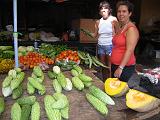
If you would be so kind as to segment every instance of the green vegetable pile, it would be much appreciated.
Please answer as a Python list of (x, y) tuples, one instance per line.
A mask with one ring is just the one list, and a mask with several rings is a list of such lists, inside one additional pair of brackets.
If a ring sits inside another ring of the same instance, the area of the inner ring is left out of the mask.
[(67, 47), (67, 45), (53, 45), (45, 43), (42, 43), (39, 48), (39, 53), (40, 53), (47, 56), (48, 57), (53, 58), (61, 52), (70, 48)]

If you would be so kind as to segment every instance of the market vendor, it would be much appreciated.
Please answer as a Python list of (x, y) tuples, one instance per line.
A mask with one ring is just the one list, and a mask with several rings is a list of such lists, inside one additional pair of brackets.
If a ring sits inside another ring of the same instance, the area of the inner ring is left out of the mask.
[(131, 16), (133, 11), (133, 4), (128, 1), (119, 1), (116, 6), (118, 22), (117, 25), (119, 27), (115, 27), (117, 28), (116, 33), (113, 38), (113, 45), (111, 57), (111, 71), (112, 77), (116, 77), (123, 81), (128, 81), (129, 79), (135, 71), (135, 65), (136, 61), (134, 53), (135, 48), (137, 44), (139, 37), (139, 33), (137, 28), (133, 22), (130, 19)]

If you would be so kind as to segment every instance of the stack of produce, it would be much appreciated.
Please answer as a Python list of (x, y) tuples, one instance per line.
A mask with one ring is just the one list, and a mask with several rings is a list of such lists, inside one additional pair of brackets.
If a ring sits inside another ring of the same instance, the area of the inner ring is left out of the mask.
[(11, 46), (0, 46), (0, 73), (6, 73), (10, 70), (13, 69), (14, 65), (14, 59), (13, 61), (14, 55), (13, 47)]
[(86, 52), (80, 51), (78, 51), (78, 55), (81, 60), (81, 64), (85, 64), (88, 65), (89, 69), (90, 67), (91, 69), (93, 64), (95, 67), (101, 67), (110, 68), (104, 65), (104, 64), (100, 62), (96, 56), (93, 56)]
[(34, 96), (28, 96), (20, 98), (12, 105), (11, 112), (11, 119), (14, 120), (30, 120), (28, 119), (35, 120), (39, 120), (40, 118), (40, 106), (38, 102), (36, 101), (36, 97)]
[(16, 99), (21, 96), (23, 92), (22, 85), (22, 81), (24, 80), (25, 74), (26, 73), (22, 72), (20, 68), (16, 68), (11, 70), (8, 72), (8, 74), (2, 83), (2, 92), (4, 96), (5, 97), (6, 97), (12, 94), (12, 98), (15, 99)]
[(42, 95), (44, 95), (46, 91), (46, 89), (44, 85), (43, 84), (44, 78), (44, 74), (40, 67), (39, 66), (35, 66), (33, 69), (33, 72), (31, 77), (28, 77), (27, 90), (27, 91), (30, 95), (35, 93), (36, 88), (37, 89), (39, 94)]
[(77, 90), (82, 90), (85, 88), (83, 87), (88, 87), (92, 85), (92, 78), (86, 75), (83, 71), (81, 67), (77, 65), (74, 65), (72, 70), (71, 71), (72, 77), (73, 75), (72, 82), (74, 86)]
[[(35, 52), (29, 52), (28, 54), (24, 56), (20, 56), (19, 59), (20, 64), (21, 64), (27, 67), (32, 68), (35, 66), (42, 64), (50, 65), (54, 63), (54, 59), (53, 61), (52, 59), (47, 57)], [(47, 66), (46, 68), (48, 68)]]
[(64, 50), (66, 51), (63, 51), (59, 54), (56, 56), (55, 61), (56, 62), (65, 60), (68, 61), (72, 61), (76, 63), (79, 63), (80, 61), (77, 51), (68, 50)]
[(106, 105), (108, 104), (111, 105), (115, 105), (115, 103), (110, 96), (109, 96), (104, 92), (100, 89), (95, 86), (91, 86), (89, 89), (89, 93), (86, 93), (86, 97), (89, 102), (93, 105), (93, 107), (103, 115), (107, 115), (108, 113), (108, 109)]
[(66, 45), (53, 45), (45, 43), (42, 43), (39, 47), (39, 52), (38, 50), (39, 53), (44, 55), (48, 57), (53, 59), (53, 58), (57, 57), (55, 56), (61, 53), (61, 52), (66, 50), (69, 49)]
[(32, 46), (26, 46), (28, 47), (23, 46), (19, 46), (18, 49), (18, 56), (23, 56), (28, 54), (28, 52), (34, 52), (34, 47)]
[(0, 73), (6, 73), (10, 70), (14, 68), (14, 60), (8, 59), (0, 59)]
[(69, 119), (69, 102), (67, 98), (64, 94), (60, 93), (54, 93), (54, 95), (53, 96), (49, 95), (46, 95), (44, 99), (45, 110), (47, 115), (48, 119), (53, 120), (61, 120), (62, 118), (67, 119)]
[(49, 78), (53, 80), (52, 84), (53, 83), (54, 90), (59, 93), (63, 92), (62, 91), (63, 88), (64, 90), (68, 91), (72, 90), (72, 84), (69, 78), (66, 78), (65, 76), (61, 71), (60, 67), (56, 66), (54, 66), (53, 69), (53, 71), (48, 71), (48, 74)]
[(55, 100), (53, 97), (54, 96), (48, 95), (47, 94), (44, 98), (44, 104), (46, 113), (49, 120), (61, 120), (61, 115), (60, 110), (56, 109), (54, 109), (52, 108), (52, 104), (54, 104)]
[(55, 65), (59, 66), (63, 71), (67, 71), (72, 69), (73, 67), (73, 65), (77, 65), (77, 63), (73, 61), (68, 60), (70, 61), (66, 60), (62, 60), (60, 61), (56, 61)]
[(13, 59), (14, 58), (14, 54), (13, 47), (11, 46), (0, 46), (0, 58), (7, 59)]

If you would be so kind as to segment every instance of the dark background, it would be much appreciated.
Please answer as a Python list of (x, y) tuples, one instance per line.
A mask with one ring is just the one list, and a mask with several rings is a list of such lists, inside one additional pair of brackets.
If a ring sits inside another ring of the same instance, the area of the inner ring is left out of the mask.
[[(60, 34), (63, 32), (71, 29), (71, 24), (72, 20), (76, 19), (85, 18), (94, 19), (98, 19), (100, 18), (98, 8), (99, 3), (103, 0), (71, 0), (60, 3), (57, 3), (53, 0), (48, 1), (50, 2), (45, 2), (41, 0), (17, 0), (18, 6), (17, 4), (17, 9), (18, 21), (17, 19), (18, 25), (18, 31), (24, 32), (28, 31), (28, 28), (34, 28), (41, 29), (47, 31), (53, 32), (55, 34)], [(5, 29), (5, 26), (9, 24), (13, 24), (13, 5), (12, 0), (0, 0), (0, 27), (4, 29)], [(135, 5), (135, 9), (132, 20), (138, 25), (140, 20), (140, 12), (141, 0), (131, 0), (134, 5)], [(119, 0), (108, 0), (108, 1), (111, 5), (114, 17), (116, 15), (115, 12), (115, 8), (116, 2)]]

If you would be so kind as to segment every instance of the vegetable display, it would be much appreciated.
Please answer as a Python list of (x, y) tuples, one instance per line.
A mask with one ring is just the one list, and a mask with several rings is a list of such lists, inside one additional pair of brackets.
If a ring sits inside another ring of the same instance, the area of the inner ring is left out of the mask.
[(10, 70), (14, 68), (14, 60), (8, 59), (0, 59), (0, 75), (2, 73), (6, 73)]
[(79, 58), (77, 51), (68, 50), (64, 50), (66, 51), (63, 51), (59, 54), (56, 56), (55, 61), (56, 62), (64, 60), (68, 61), (72, 61), (76, 63), (78, 63), (80, 59)]
[(97, 57), (89, 54), (89, 53), (81, 51), (78, 51), (78, 56), (79, 56), (81, 60), (81, 64), (85, 64), (90, 68), (92, 68), (93, 64), (95, 67), (103, 67), (108, 68), (110, 67), (106, 66), (102, 63), (101, 63)]
[(7, 97), (11, 95), (12, 93), (12, 98), (15, 99), (19, 98), (22, 94), (23, 93), (22, 84), (21, 84), (23, 81), (25, 77), (25, 73), (23, 71), (22, 73), (19, 67), (19, 70), (20, 71), (15, 71), (18, 70), (18, 68), (16, 69), (17, 68), (10, 70), (2, 83), (2, 93), (4, 97)]
[[(74, 93), (73, 89), (74, 90), (84, 96), (86, 99), (85, 101), (89, 102), (91, 106), (98, 112), (104, 116), (108, 115), (109, 109), (107, 109), (111, 107), (117, 103), (114, 100), (123, 95), (126, 95), (126, 103), (127, 107), (136, 111), (141, 112), (146, 112), (155, 108), (160, 105), (160, 101), (159, 99), (136, 90), (130, 89), (129, 88), (126, 82), (122, 82), (116, 78), (109, 78), (105, 81), (104, 86), (104, 90), (102, 90), (96, 86), (95, 82), (94, 77), (88, 74), (88, 70), (84, 70), (85, 66), (82, 65), (86, 64), (88, 68), (97, 67), (101, 67), (110, 68), (99, 61), (97, 57), (90, 54), (86, 52), (80, 51), (74, 51), (69, 49), (65, 46), (61, 46), (59, 49), (52, 45), (46, 44), (42, 44), (40, 47), (38, 52), (34, 52), (33, 47), (29, 46), (29, 47), (20, 46), (19, 49), (22, 55), (19, 58), (20, 65), (22, 64), (27, 67), (32, 68), (29, 77), (25, 78), (25, 73), (29, 71), (24, 71), (20, 68), (13, 68), (14, 62), (13, 60), (6, 58), (0, 61), (0, 65), (2, 62), (2, 66), (7, 68), (8, 64), (12, 65), (12, 70), (10, 66), (7, 74), (2, 82), (2, 93), (3, 97), (0, 96), (0, 115), (2, 115), (5, 109), (5, 100), (8, 98), (4, 98), (11, 95), (11, 99), (16, 103), (10, 104), (12, 105), (10, 111), (11, 116), (11, 120), (29, 120), (27, 119), (36, 120), (41, 120), (41, 110), (44, 109), (46, 115), (49, 120), (55, 120), (70, 119), (69, 111), (73, 108), (70, 105), (70, 93)], [(46, 63), (50, 68), (44, 72), (40, 65), (42, 63)], [(48, 94), (48, 86), (44, 86), (50, 82), (51, 90), (51, 95)], [(1, 47), (0, 45), (0, 49), (4, 50), (9, 48)], [(24, 79), (26, 79), (27, 83), (23, 85)], [(43, 102), (42, 108), (39, 102)], [(0, 74), (1, 72), (1, 65), (0, 67)], [(46, 80), (51, 80), (49, 81), (43, 82)], [(26, 90), (26, 92), (23, 91)]]
[(19, 56), (19, 60), (20, 64), (21, 64), (27, 67), (32, 68), (35, 66), (39, 65), (39, 64), (44, 62), (45, 63), (50, 65), (54, 63), (54, 59), (53, 61), (52, 59), (47, 57), (35, 52), (29, 52), (27, 55), (23, 56)]

